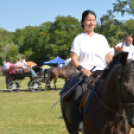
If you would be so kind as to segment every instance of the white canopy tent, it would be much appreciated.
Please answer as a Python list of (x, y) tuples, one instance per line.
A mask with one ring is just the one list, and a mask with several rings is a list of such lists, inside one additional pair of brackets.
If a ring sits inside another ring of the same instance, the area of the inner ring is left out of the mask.
[(67, 58), (69, 59), (66, 59), (64, 64), (62, 65), (64, 66), (68, 65), (71, 61), (71, 58)]

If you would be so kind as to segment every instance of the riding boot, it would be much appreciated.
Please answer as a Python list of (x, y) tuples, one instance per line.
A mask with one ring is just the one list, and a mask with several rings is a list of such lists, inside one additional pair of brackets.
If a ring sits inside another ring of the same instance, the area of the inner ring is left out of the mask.
[(71, 134), (78, 134), (78, 132), (80, 120), (81, 115), (79, 111), (78, 112), (78, 107), (75, 102), (74, 102), (72, 106), (71, 113)]

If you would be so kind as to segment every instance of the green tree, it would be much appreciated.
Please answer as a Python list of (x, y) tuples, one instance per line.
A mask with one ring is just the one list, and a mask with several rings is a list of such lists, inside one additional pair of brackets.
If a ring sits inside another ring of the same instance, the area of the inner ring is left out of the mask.
[(51, 35), (50, 38), (50, 50), (52, 51), (53, 55), (50, 57), (52, 58), (56, 57), (58, 55), (63, 58), (65, 59), (66, 58), (70, 57), (70, 50), (72, 42), (76, 35), (82, 32), (82, 29), (80, 23), (76, 18), (69, 16), (66, 17), (62, 16), (57, 16), (55, 21), (52, 25), (49, 31)]
[(122, 15), (126, 14), (124, 13), (132, 14), (134, 17), (134, 0), (129, 0), (123, 1), (125, 0), (121, 1), (123, 0), (115, 0), (118, 2), (113, 4), (114, 6), (114, 7), (113, 11), (116, 12), (121, 12)]
[(50, 41), (51, 33), (49, 31), (53, 23), (51, 22), (45, 22), (40, 25), (40, 26), (42, 30), (42, 35), (44, 36), (41, 40), (42, 44), (42, 48), (40, 52), (41, 55), (43, 55), (42, 60), (45, 61), (52, 59), (50, 57), (53, 55), (51, 49), (50, 50), (51, 45)]
[(112, 10), (108, 10), (107, 13), (109, 13), (104, 15), (100, 18), (101, 24), (101, 33), (104, 34), (107, 38), (110, 36), (110, 32), (109, 34), (111, 27), (111, 25), (115, 24), (114, 23), (114, 18), (113, 20), (114, 16), (112, 13)]
[[(0, 53), (1, 53), (3, 49), (6, 45), (8, 43), (13, 43), (12, 39), (13, 35), (13, 33), (12, 32), (8, 32), (8, 31), (1, 27), (0, 28)], [(3, 64), (3, 60), (0, 56), (0, 65)]]
[(13, 43), (12, 39), (13, 37), (13, 33), (11, 32), (9, 32), (3, 28), (0, 28), (0, 52), (4, 46), (8, 43)]
[[(28, 26), (21, 30), (22, 29), (17, 29), (15, 33), (14, 34), (13, 41), (14, 39), (15, 45), (16, 43), (19, 47), (19, 52), (24, 54), (27, 58), (27, 60), (31, 60), (35, 62), (39, 65), (43, 64), (43, 61), (49, 59), (47, 54), (49, 49), (50, 35), (48, 32), (49, 28), (50, 28), (52, 23), (50, 22), (45, 22), (47, 23), (43, 23), (39, 26)], [(51, 52), (48, 54), (52, 55)]]
[(134, 37), (134, 19), (131, 19), (126, 21), (124, 26), (126, 30), (126, 32), (129, 34), (127, 35), (132, 35), (130, 36)]
[(3, 64), (3, 62), (7, 59), (5, 58), (9, 58), (12, 62), (16, 62), (18, 57), (19, 57), (19, 55), (18, 46), (13, 44), (9, 44), (9, 42), (7, 45), (3, 47), (2, 51), (0, 53), (0, 58)]

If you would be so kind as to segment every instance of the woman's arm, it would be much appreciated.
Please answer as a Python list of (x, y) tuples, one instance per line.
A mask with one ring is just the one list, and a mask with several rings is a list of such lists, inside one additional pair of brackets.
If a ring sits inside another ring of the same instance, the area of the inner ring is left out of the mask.
[[(80, 62), (79, 64), (78, 59), (79, 57), (76, 53), (72, 52), (71, 57), (73, 65), (78, 69), (78, 67), (80, 66)], [(82, 72), (83, 76), (88, 77), (93, 74), (88, 70), (83, 67), (78, 71)]]
[(72, 62), (76, 69), (79, 65), (80, 65), (78, 61), (79, 56), (75, 53), (73, 52), (72, 51), (71, 56)]
[(106, 62), (109, 63), (113, 60), (113, 57), (111, 52), (110, 52), (106, 55), (105, 59), (106, 57)]

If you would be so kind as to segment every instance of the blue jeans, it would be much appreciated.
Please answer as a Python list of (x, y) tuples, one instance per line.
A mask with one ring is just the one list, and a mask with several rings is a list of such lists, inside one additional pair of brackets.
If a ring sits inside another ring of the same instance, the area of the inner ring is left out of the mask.
[(35, 71), (31, 69), (26, 66), (26, 69), (30, 70), (33, 77), (37, 77), (37, 75)]
[(37, 75), (34, 70), (30, 70), (32, 74), (33, 77), (37, 77)]

